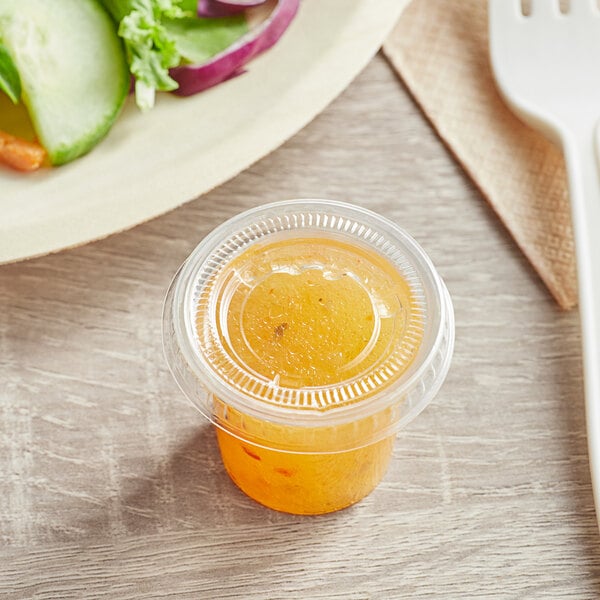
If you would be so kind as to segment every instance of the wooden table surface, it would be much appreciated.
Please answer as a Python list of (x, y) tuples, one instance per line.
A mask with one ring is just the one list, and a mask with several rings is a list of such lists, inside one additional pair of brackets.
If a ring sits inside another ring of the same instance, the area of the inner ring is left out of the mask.
[[(494, 215), (437, 138), (383, 58), (379, 55), (337, 101), (282, 148), (222, 187), (161, 218), (105, 240), (48, 257), (0, 267), (0, 537), (0, 599), (55, 598), (333, 599), (344, 600), (415, 598), (600, 598), (600, 538), (596, 524), (588, 469), (582, 389), (579, 323), (577, 313), (561, 313)], [(298, 517), (270, 511), (247, 499), (230, 481), (222, 468), (212, 430), (181, 394), (166, 368), (161, 349), (161, 302), (172, 275), (198, 241), (221, 221), (259, 203), (294, 197), (324, 197), (354, 202), (382, 213), (412, 233), (428, 251), (448, 285), (456, 307), (457, 337), (453, 366), (440, 395), (398, 438), (391, 467), (377, 491), (352, 508), (323, 517)]]

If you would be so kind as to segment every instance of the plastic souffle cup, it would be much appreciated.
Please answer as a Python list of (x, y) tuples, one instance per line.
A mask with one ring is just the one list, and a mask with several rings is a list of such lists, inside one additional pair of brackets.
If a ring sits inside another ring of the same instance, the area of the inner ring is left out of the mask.
[(232, 480), (249, 496), (269, 508), (296, 514), (319, 514), (338, 510), (359, 501), (375, 488), (384, 475), (391, 457), (394, 435), (420, 413), (437, 393), (448, 372), (454, 341), (454, 320), (451, 299), (443, 282), (421, 247), (396, 224), (364, 208), (328, 200), (293, 200), (259, 206), (221, 224), (199, 244), (176, 274), (165, 299), (163, 326), (164, 349), (170, 369), (183, 392), (215, 427), (223, 463)]

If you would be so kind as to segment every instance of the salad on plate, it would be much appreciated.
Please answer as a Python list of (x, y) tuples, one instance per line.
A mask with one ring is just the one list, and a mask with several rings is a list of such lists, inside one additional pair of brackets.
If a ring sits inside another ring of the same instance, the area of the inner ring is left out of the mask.
[(71, 161), (88, 152), (103, 139), (117, 119), (128, 95), (133, 94), (140, 111), (148, 111), (154, 106), (157, 92), (169, 92), (182, 96), (195, 94), (242, 74), (247, 63), (279, 40), (297, 13), (300, 0), (52, 0), (0, 0), (0, 162), (20, 171), (33, 171), (42, 166), (57, 166)]

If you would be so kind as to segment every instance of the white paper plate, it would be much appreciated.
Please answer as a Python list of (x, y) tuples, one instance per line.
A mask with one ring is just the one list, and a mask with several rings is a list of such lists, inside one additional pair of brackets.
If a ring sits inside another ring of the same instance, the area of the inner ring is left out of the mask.
[(277, 46), (250, 64), (248, 73), (197, 96), (180, 98), (162, 94), (156, 108), (143, 116), (130, 101), (107, 138), (88, 155), (66, 166), (23, 176), (0, 167), (0, 263), (41, 255), (89, 242), (128, 228), (173, 209), (224, 182), (276, 148), (305, 125), (342, 91), (377, 51), (397, 20), (408, 0), (304, 0), (297, 18)]

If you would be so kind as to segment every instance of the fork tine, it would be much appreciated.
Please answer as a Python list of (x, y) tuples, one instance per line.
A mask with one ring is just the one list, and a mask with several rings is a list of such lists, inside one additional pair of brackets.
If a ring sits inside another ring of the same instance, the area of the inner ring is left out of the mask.
[(516, 20), (524, 18), (521, 7), (521, 0), (489, 0), (488, 6), (489, 16), (489, 22), (498, 24), (498, 26), (513, 24)]
[(532, 0), (531, 14), (535, 17), (541, 16), (552, 17), (556, 17), (561, 15), (560, 9), (559, 0)]

